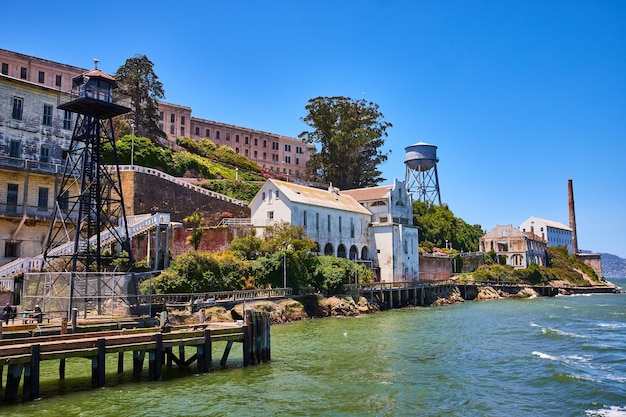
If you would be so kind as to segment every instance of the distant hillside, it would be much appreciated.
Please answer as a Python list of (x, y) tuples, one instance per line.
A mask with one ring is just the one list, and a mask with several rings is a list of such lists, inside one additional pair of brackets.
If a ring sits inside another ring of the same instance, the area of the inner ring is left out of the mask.
[(602, 272), (605, 278), (619, 278), (626, 277), (626, 259), (611, 254), (603, 253), (601, 254), (602, 268)]

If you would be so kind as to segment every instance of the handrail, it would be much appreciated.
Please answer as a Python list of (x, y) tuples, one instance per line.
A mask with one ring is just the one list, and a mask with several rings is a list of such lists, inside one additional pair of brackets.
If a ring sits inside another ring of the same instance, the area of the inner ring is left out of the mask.
[[(23, 258), (19, 258), (4, 265), (0, 266), (0, 290), (14, 291), (13, 276), (26, 272), (41, 270), (43, 263), (43, 253), (34, 257)], [(140, 215), (128, 217), (127, 219), (129, 235), (133, 237), (162, 224), (170, 224), (170, 213), (157, 213), (153, 215)], [(52, 256), (58, 256), (73, 254), (74, 244), (72, 240), (52, 249), (49, 253)], [(105, 245), (114, 241), (111, 231), (106, 230), (100, 233), (101, 245)], [(93, 248), (97, 243), (97, 236), (95, 235), (89, 239), (89, 246)], [(123, 231), (123, 224), (115, 228), (119, 232)]]

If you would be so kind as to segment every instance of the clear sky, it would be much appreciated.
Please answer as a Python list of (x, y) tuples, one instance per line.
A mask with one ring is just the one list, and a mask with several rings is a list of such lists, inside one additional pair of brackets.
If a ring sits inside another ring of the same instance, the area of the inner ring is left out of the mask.
[(578, 0), (555, 1), (405, 0), (179, 1), (40, 2), (3, 0), (1, 48), (90, 69), (93, 57), (100, 60), (99, 68), (112, 74), (130, 56), (146, 54), (165, 89), (166, 101), (191, 107), (193, 116), (295, 137), (307, 127), (301, 122), (309, 98), (340, 95), (375, 102), (391, 124), (385, 150), (393, 151), (381, 169), (388, 182), (405, 177), (404, 147), (422, 141), (438, 146), (438, 168), (442, 199), (458, 217), (489, 230), (499, 224), (518, 225), (532, 215), (568, 224), (567, 179), (573, 179), (579, 248), (626, 257), (626, 1)]

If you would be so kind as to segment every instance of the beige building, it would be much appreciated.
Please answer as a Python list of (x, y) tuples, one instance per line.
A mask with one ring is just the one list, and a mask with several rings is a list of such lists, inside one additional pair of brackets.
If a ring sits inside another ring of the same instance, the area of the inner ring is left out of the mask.
[(534, 234), (534, 230), (525, 233), (510, 225), (498, 225), (480, 238), (480, 252), (486, 252), (495, 251), (496, 255), (507, 265), (510, 265), (517, 269), (526, 268), (533, 262), (541, 266), (546, 266), (546, 257), (547, 243), (545, 239)]
[[(296, 179), (305, 177), (306, 165), (315, 149), (300, 139), (214, 121), (192, 116), (192, 109), (186, 106), (159, 101), (159, 126), (167, 136), (166, 146), (174, 146), (178, 138), (186, 137), (198, 140), (206, 137), (218, 146), (225, 145), (230, 146), (235, 152), (253, 160), (260, 166), (269, 172)], [(58, 91), (66, 92), (71, 90), (71, 79), (88, 69), (82, 68), (51, 61), (6, 50), (0, 49), (1, 74), (10, 78), (20, 80)]]

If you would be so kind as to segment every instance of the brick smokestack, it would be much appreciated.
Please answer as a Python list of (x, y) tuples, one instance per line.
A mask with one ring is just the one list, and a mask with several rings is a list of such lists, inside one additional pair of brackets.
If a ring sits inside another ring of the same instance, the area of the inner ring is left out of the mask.
[(569, 226), (572, 230), (572, 252), (577, 255), (578, 252), (577, 235), (576, 228), (575, 209), (573, 188), (572, 179), (568, 179), (568, 195), (569, 217)]

